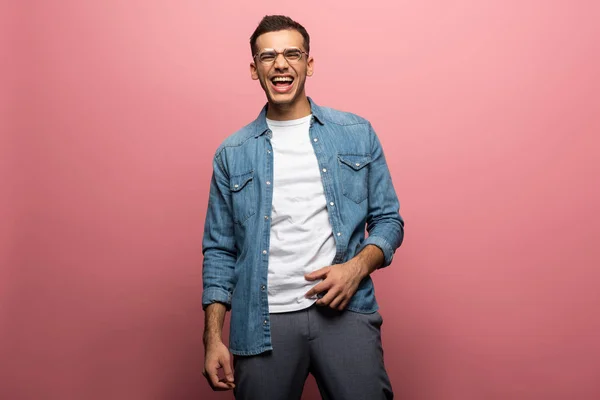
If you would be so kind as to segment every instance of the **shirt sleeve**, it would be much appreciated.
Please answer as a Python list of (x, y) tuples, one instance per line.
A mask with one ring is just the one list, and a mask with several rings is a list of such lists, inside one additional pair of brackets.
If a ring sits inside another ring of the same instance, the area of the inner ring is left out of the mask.
[(229, 185), (229, 178), (225, 172), (221, 158), (222, 151), (214, 157), (213, 164), (213, 171), (211, 180), (208, 207), (206, 216), (202, 246), (203, 257), (203, 284), (202, 305), (204, 309), (212, 303), (217, 302), (225, 304), (228, 310), (231, 308), (231, 300), (234, 287), (235, 267), (237, 256), (234, 233), (234, 224), (232, 213), (231, 195)]
[(369, 170), (368, 188), (369, 190), (367, 224), (368, 237), (362, 243), (359, 251), (368, 245), (374, 245), (381, 249), (385, 259), (384, 263), (380, 268), (386, 267), (391, 264), (395, 250), (401, 245), (404, 237), (404, 221), (399, 213), (400, 205), (392, 181), (381, 144), (370, 123), (369, 124), (369, 131), (371, 143), (371, 155), (372, 159)]

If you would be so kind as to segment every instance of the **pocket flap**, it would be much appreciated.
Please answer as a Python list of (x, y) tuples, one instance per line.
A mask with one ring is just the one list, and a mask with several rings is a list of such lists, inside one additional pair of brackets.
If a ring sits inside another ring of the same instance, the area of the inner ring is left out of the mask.
[(371, 155), (359, 155), (343, 154), (339, 154), (338, 159), (343, 163), (347, 165), (353, 169), (357, 171), (361, 169), (367, 165), (371, 162)]
[(236, 192), (242, 189), (247, 183), (253, 179), (254, 170), (253, 172), (253, 170), (246, 173), (230, 177), (230, 187), (231, 191)]

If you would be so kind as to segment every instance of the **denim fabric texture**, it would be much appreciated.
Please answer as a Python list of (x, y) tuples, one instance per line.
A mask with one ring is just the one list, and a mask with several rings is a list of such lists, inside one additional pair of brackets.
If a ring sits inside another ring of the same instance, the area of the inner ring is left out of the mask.
[[(270, 330), (267, 284), (271, 214), (273, 191), (273, 157), (270, 139), (272, 135), (266, 121), (266, 104), (257, 119), (224, 140), (215, 153), (203, 242), (203, 309), (215, 302), (224, 303), (231, 312), (229, 347), (234, 355), (255, 355), (272, 349)], [(312, 115), (309, 134), (319, 166), (330, 220), (336, 244), (336, 254), (331, 264), (347, 262), (369, 244), (374, 245), (382, 250), (385, 260), (382, 268), (390, 265), (395, 251), (402, 243), (404, 232), (404, 222), (399, 213), (399, 203), (380, 142), (369, 121), (354, 114), (319, 106), (309, 97)], [(353, 312), (372, 313), (378, 309), (372, 279), (366, 277), (346, 308)]]

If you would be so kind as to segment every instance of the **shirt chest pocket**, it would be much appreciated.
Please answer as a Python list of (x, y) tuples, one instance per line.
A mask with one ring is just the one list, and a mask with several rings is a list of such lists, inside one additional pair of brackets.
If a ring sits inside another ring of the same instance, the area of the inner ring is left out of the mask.
[(368, 176), (369, 168), (368, 166), (371, 162), (371, 155), (343, 154), (338, 154), (338, 159), (340, 178), (342, 189), (344, 196), (357, 203), (363, 202), (368, 196)]
[(252, 169), (251, 171), (241, 174), (231, 176), (230, 181), (230, 188), (231, 192), (233, 216), (235, 223), (242, 224), (247, 221), (250, 217), (256, 213), (256, 191), (254, 183), (254, 172)]

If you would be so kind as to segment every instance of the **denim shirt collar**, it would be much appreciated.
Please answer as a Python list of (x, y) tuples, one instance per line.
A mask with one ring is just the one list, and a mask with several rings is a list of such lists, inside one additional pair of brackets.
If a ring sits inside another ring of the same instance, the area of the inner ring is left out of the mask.
[[(254, 135), (255, 139), (263, 134), (269, 129), (266, 121), (266, 117), (268, 105), (268, 102), (262, 109), (260, 113), (256, 119), (253, 123), (255, 127), (255, 131)], [(323, 112), (321, 107), (316, 104), (310, 97), (307, 97), (311, 108), (311, 112), (317, 122), (318, 121), (322, 126), (324, 123)]]

